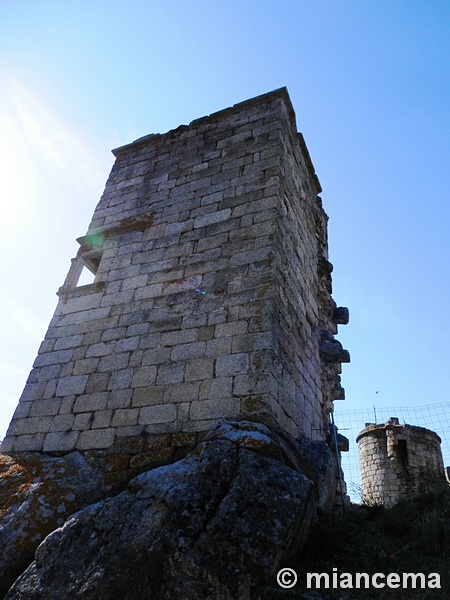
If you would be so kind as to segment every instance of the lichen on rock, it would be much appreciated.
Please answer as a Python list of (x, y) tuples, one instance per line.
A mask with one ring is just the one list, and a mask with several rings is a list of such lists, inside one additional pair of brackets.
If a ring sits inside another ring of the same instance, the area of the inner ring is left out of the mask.
[[(35, 559), (7, 593), (5, 600), (42, 600), (46, 598), (70, 599), (135, 600), (148, 599), (221, 600), (258, 598), (259, 591), (276, 587), (276, 571), (302, 543), (316, 514), (317, 505), (316, 484), (294, 466), (305, 461), (301, 444), (262, 425), (245, 422), (220, 424), (185, 458), (175, 463), (148, 471), (132, 479), (124, 492), (92, 504), (73, 515), (60, 527), (51, 533), (37, 549)], [(328, 465), (334, 475), (332, 460)]]
[(101, 487), (102, 475), (100, 469), (88, 464), (83, 455), (76, 451), (63, 457), (53, 457), (37, 453), (28, 453), (0, 454), (0, 540), (2, 551), (0, 557), (0, 597), (4, 594), (15, 580), (32, 561), (36, 549), (48, 534), (64, 523), (68, 516), (101, 497)]

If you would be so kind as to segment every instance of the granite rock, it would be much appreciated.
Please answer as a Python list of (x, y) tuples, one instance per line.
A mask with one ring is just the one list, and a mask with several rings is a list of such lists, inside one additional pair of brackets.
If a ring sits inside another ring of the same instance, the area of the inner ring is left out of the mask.
[(0, 598), (6, 592), (14, 581), (32, 561), (37, 547), (50, 532), (63, 525), (68, 516), (100, 498), (102, 476), (98, 468), (89, 465), (82, 454), (74, 452), (62, 457), (53, 457), (36, 453), (16, 453), (12, 455), (0, 454), (0, 545), (2, 549), (0, 556)]
[(44, 598), (122, 600), (146, 599), (220, 600), (265, 598), (271, 588), (276, 589), (276, 573), (303, 542), (316, 513), (317, 503), (313, 481), (299, 471), (297, 465), (305, 462), (300, 444), (261, 425), (245, 423), (221, 423), (185, 458), (173, 464), (148, 471), (132, 479), (124, 492), (91, 505), (79, 511), (46, 538), (36, 551), (35, 560), (10, 589), (4, 600), (40, 600)]

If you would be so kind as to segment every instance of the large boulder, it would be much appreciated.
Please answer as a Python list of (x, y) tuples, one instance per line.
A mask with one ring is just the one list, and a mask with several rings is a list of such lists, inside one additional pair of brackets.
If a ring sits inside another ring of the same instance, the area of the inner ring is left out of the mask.
[(101, 488), (102, 474), (100, 469), (87, 463), (83, 455), (76, 451), (63, 457), (53, 457), (37, 453), (16, 453), (12, 455), (0, 454), (0, 598), (4, 595), (18, 576), (26, 569), (33, 559), (37, 547), (47, 535), (62, 525), (71, 514), (99, 499), (102, 495)]
[(336, 484), (337, 470), (336, 461), (327, 444), (320, 441), (313, 441), (306, 438), (294, 438), (288, 434), (273, 430), (259, 423), (244, 421), (226, 421), (219, 424), (205, 439), (227, 439), (236, 443), (241, 447), (251, 449), (275, 458), (299, 472), (307, 476), (314, 484), (314, 491), (318, 510), (327, 513), (332, 509)]
[[(298, 465), (307, 462), (302, 445), (261, 425), (243, 422), (221, 424), (188, 456), (176, 463), (146, 472), (131, 480), (126, 491), (91, 505), (76, 513), (60, 528), (49, 535), (37, 550), (35, 560), (11, 588), (4, 600), (42, 600), (46, 598), (96, 600), (174, 600), (211, 600), (254, 599), (270, 597), (270, 587), (276, 593), (276, 574), (304, 539), (315, 516), (318, 497), (323, 499), (327, 494), (317, 495), (313, 481), (298, 471)], [(317, 481), (332, 480), (333, 462), (329, 462), (330, 475), (324, 476), (325, 460), (322, 460), (315, 475)], [(332, 496), (335, 480), (327, 496)]]

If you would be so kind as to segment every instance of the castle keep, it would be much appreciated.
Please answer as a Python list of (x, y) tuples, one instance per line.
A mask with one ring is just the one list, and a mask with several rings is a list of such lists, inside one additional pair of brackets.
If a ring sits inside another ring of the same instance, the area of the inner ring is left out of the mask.
[[(302, 135), (297, 133), (295, 116), (285, 88), (237, 105), (162, 135), (149, 135), (113, 151), (116, 160), (86, 235), (79, 238), (80, 249), (59, 292), (58, 304), (2, 446), (2, 451), (31, 451), (56, 452), (160, 448), (172, 456), (177, 449), (194, 444), (202, 434), (223, 419), (254, 420), (291, 434), (317, 440), (328, 438), (333, 400), (345, 398), (339, 375), (342, 362), (349, 362), (349, 355), (335, 339), (338, 324), (348, 322), (348, 309), (337, 308), (331, 296), (331, 270), (327, 247), (327, 218), (318, 195), (321, 190)], [(96, 277), (90, 285), (78, 285), (82, 269), (88, 269)]]

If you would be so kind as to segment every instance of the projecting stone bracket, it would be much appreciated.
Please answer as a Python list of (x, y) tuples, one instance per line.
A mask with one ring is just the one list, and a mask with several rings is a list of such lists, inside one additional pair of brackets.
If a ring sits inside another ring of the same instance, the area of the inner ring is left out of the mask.
[(66, 299), (78, 297), (88, 294), (96, 293), (102, 291), (106, 288), (106, 283), (101, 281), (74, 288), (60, 287), (56, 293), (58, 297), (62, 299)]
[(153, 211), (145, 218), (123, 218), (117, 226), (102, 229), (91, 233), (77, 239), (77, 242), (81, 245), (80, 252), (83, 253), (88, 252), (88, 251), (101, 249), (108, 238), (135, 231), (142, 231), (154, 225), (155, 218), (157, 214), (157, 211)]
[(342, 344), (331, 336), (326, 332), (324, 332), (320, 344), (320, 353), (322, 358), (325, 362), (332, 363), (350, 363), (350, 355), (347, 350), (343, 349)]
[(338, 385), (333, 389), (332, 393), (331, 400), (345, 400), (345, 390), (338, 382)]
[(341, 434), (338, 433), (337, 436), (338, 446), (338, 450), (341, 452), (348, 452), (349, 450), (349, 439)]
[(318, 266), (318, 272), (319, 276), (330, 276), (333, 270), (333, 264), (323, 257), (319, 257)]
[(346, 307), (336, 307), (333, 311), (333, 315), (332, 319), (334, 323), (339, 324), (345, 325), (348, 324), (349, 320), (349, 309)]

